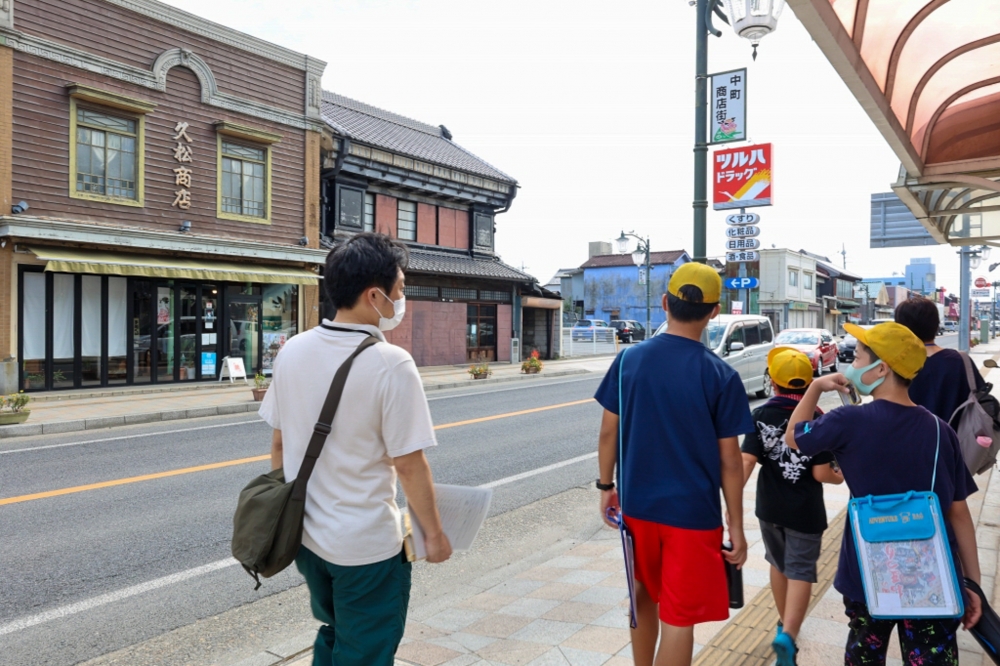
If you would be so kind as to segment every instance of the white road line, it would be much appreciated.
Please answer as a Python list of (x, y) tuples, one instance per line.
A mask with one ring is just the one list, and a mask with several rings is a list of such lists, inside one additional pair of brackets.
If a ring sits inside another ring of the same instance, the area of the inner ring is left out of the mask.
[[(234, 558), (226, 558), (221, 560), (88, 599), (0, 625), (0, 636), (16, 632), (54, 620), (63, 618), (171, 585), (199, 576), (240, 564)], [(495, 488), (597, 457), (597, 452), (594, 452), (480, 485), (479, 488)]]
[(28, 452), (50, 449), (126, 440), (143, 437), (148, 437), (189, 432), (263, 422), (261, 418), (244, 421), (237, 421), (229, 423), (195, 427), (148, 433), (141, 433), (115, 437), (82, 441), (8, 450), (0, 450), (0, 455), (15, 453)]
[(0, 636), (23, 630), (47, 622), (69, 616), (177, 583), (208, 573), (237, 565), (237, 561), (231, 558), (227, 558), (212, 563), (156, 579), (79, 602), (20, 619), (0, 626)]
[(494, 488), (538, 475), (577, 463), (592, 459), (597, 457), (597, 451), (525, 472), (480, 485), (479, 488)]

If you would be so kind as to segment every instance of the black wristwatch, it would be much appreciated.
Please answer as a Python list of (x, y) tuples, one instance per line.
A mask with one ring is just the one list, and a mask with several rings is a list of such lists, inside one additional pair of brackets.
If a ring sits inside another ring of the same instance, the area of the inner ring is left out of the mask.
[(597, 489), (603, 491), (615, 490), (615, 483), (613, 482), (607, 484), (601, 483), (600, 479), (597, 479), (595, 483)]

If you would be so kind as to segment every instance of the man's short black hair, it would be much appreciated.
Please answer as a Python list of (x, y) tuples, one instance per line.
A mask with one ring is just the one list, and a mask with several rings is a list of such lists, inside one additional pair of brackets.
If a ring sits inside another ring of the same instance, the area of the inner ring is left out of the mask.
[(937, 335), (940, 325), (940, 317), (936, 304), (928, 299), (921, 297), (905, 300), (897, 306), (895, 312), (895, 322), (907, 327), (923, 342), (932, 342)]
[(717, 303), (702, 303), (703, 295), (701, 289), (694, 285), (683, 285), (678, 289), (684, 297), (684, 300), (668, 292), (667, 296), (668, 308), (670, 317), (678, 321), (687, 323), (700, 321), (711, 315)]
[(774, 390), (776, 394), (781, 395), (797, 395), (801, 396), (805, 394), (808, 388), (808, 386), (797, 388), (790, 388), (784, 387), (774, 384)]
[(364, 290), (374, 286), (380, 288), (388, 296), (399, 277), (399, 272), (407, 269), (409, 256), (406, 247), (386, 235), (373, 233), (361, 233), (336, 246), (327, 256), (324, 277), (324, 291), (328, 301), (335, 309), (352, 308)]

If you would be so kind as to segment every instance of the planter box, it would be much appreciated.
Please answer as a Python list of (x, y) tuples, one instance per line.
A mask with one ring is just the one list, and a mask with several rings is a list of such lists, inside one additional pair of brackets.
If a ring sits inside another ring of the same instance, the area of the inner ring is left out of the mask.
[(526, 374), (536, 374), (540, 372), (542, 368), (532, 367), (522, 368), (522, 372)]
[(478, 374), (474, 374), (472, 375), (473, 379), (479, 380), (480, 379), (486, 379), (489, 377), (489, 373), (480, 373)]
[(0, 413), (0, 426), (18, 424), (24, 423), (30, 415), (30, 410), (25, 409), (15, 413), (7, 412)]
[(267, 390), (267, 388), (261, 389), (254, 388), (250, 390), (252, 390), (253, 396), (255, 401), (262, 401)]

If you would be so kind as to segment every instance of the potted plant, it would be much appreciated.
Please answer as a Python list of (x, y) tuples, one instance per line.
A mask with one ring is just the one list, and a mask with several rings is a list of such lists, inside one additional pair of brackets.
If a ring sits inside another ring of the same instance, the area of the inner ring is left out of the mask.
[(254, 382), (255, 386), (252, 390), (253, 396), (255, 401), (261, 401), (266, 393), (270, 380), (262, 374), (258, 373), (255, 375)]
[(31, 389), (32, 387), (43, 388), (45, 381), (45, 375), (42, 373), (26, 373), (24, 385), (25, 389)]
[(24, 409), (31, 399), (29, 395), (19, 391), (19, 393), (4, 396), (0, 396), (0, 425), (20, 424), (26, 421), (30, 415), (30, 410)]
[(540, 359), (540, 353), (536, 350), (533, 349), (528, 359), (523, 362), (521, 368), (522, 372), (526, 374), (537, 374), (542, 370), (543, 364)]
[(487, 363), (477, 363), (469, 367), (468, 372), (472, 377), (474, 379), (486, 379), (493, 373)]

